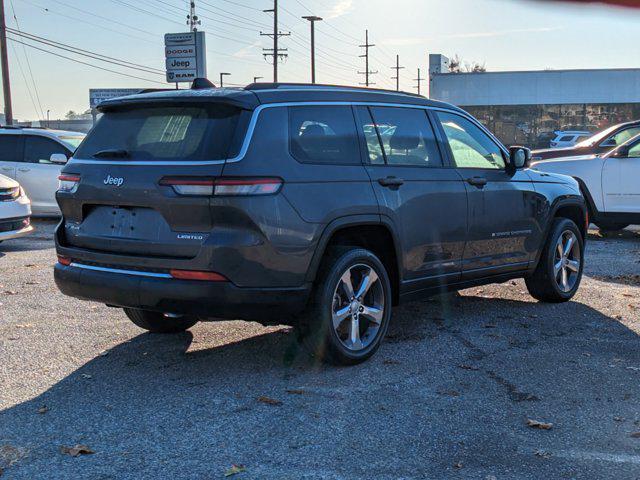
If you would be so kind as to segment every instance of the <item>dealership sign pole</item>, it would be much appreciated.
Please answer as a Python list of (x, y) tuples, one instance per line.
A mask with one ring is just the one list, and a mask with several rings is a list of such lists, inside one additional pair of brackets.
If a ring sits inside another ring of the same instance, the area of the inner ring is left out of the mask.
[(195, 32), (166, 34), (165, 39), (166, 79), (168, 83), (192, 82), (197, 78), (206, 78), (206, 56), (205, 33), (201, 31), (193, 31)]

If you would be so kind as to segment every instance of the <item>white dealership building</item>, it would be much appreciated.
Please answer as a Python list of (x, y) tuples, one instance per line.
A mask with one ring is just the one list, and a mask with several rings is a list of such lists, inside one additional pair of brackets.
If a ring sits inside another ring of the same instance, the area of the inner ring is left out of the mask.
[(449, 73), (449, 59), (442, 55), (430, 55), (430, 97), (457, 105), (470, 112), (497, 134), (507, 144), (521, 143), (536, 147), (547, 146), (549, 138), (558, 130), (577, 130), (596, 131), (613, 124), (640, 118), (640, 68), (490, 72), (474, 73)]

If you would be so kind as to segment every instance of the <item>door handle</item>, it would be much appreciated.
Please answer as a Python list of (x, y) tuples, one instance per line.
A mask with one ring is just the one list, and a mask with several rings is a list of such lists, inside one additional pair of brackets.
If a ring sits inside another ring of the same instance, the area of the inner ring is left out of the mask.
[(28, 172), (32, 170), (28, 168), (27, 168), (19, 168), (18, 171), (23, 172)]
[(388, 176), (390, 177), (382, 178), (378, 179), (378, 183), (382, 186), (387, 187), (398, 187), (404, 184), (404, 180), (400, 178), (392, 176)]
[(482, 188), (487, 185), (488, 181), (487, 178), (475, 176), (477, 177), (472, 177), (467, 179), (468, 183), (479, 188)]

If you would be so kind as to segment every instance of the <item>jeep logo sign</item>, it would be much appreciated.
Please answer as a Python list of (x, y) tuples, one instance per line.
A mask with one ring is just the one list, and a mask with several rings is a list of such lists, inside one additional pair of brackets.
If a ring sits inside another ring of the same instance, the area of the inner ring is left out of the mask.
[(109, 175), (107, 175), (103, 182), (106, 185), (113, 185), (119, 187), (124, 183), (124, 178), (120, 177), (112, 177)]

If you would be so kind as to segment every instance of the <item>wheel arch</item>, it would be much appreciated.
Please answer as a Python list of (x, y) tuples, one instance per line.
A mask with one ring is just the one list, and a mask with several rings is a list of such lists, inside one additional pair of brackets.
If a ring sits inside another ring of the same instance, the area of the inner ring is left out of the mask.
[(393, 303), (397, 305), (399, 298), (399, 287), (401, 279), (401, 248), (395, 228), (391, 221), (384, 216), (374, 215), (360, 215), (356, 216), (342, 217), (333, 221), (326, 226), (319, 241), (308, 270), (306, 280), (314, 283), (323, 258), (328, 248), (332, 246), (348, 246), (361, 247), (371, 251), (378, 256), (387, 269), (391, 283), (393, 295)]

